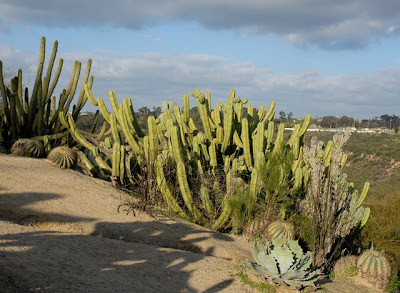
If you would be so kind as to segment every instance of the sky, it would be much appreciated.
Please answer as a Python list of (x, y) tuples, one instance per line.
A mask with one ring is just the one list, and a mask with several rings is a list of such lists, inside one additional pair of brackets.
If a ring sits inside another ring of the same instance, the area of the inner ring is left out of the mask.
[[(183, 95), (199, 88), (202, 92), (210, 91), (213, 103), (226, 101), (232, 88), (236, 90), (236, 96), (247, 99), (256, 107), (276, 101), (276, 111), (292, 112), (297, 119), (310, 112), (315, 118), (328, 115), (341, 116), (345, 115), (361, 119), (372, 118), (383, 114), (400, 115), (400, 0), (394, 0), (219, 0), (148, 0), (144, 1), (126, 0), (35, 0), (0, 0), (0, 59), (3, 63), (3, 71), (15, 72), (22, 67), (24, 84), (31, 88), (36, 73), (41, 36), (46, 37), (46, 57), (49, 57), (54, 41), (58, 40), (58, 58), (64, 59), (64, 65), (56, 95), (68, 84), (75, 59), (81, 61), (84, 68), (88, 59), (92, 58), (93, 94), (108, 101), (108, 90), (114, 90), (120, 102), (126, 97), (130, 97), (136, 110), (142, 107), (159, 107), (163, 100), (173, 100), (181, 104)], [(95, 107), (88, 103), (83, 110), (94, 111)], [(190, 98), (191, 106), (196, 106), (195, 98)]]

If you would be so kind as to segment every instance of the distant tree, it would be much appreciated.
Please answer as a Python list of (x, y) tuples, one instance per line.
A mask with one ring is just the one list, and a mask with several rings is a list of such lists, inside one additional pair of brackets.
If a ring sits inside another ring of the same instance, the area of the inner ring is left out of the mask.
[(294, 113), (291, 112), (287, 113), (287, 117), (288, 121), (292, 120), (293, 116), (293, 114)]
[(280, 122), (282, 122), (286, 120), (286, 114), (282, 109), (279, 113), (279, 118)]
[(333, 116), (326, 116), (322, 117), (320, 124), (321, 127), (328, 128), (335, 128), (339, 126), (338, 119), (337, 117)]

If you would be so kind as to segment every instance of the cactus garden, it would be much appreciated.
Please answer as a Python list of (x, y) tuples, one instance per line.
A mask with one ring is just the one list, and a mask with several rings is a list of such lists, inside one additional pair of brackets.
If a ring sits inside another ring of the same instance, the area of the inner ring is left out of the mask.
[[(45, 38), (41, 42), (39, 63), (33, 89), (23, 88), (22, 69), (7, 87), (3, 78), (2, 67), (6, 60), (0, 60), (0, 87), (3, 107), (0, 113), (0, 142), (12, 155), (36, 158), (45, 158), (61, 169), (75, 169), (89, 176), (111, 182), (112, 186), (124, 192), (124, 208), (131, 211), (157, 212), (170, 217), (177, 217), (219, 233), (238, 235), (254, 245), (253, 258), (245, 264), (263, 277), (268, 283), (295, 290), (318, 290), (318, 281), (333, 272), (336, 279), (358, 276), (382, 292), (387, 289), (395, 269), (395, 261), (384, 252), (361, 249), (360, 242), (371, 213), (371, 208), (365, 204), (370, 186), (369, 181), (363, 181), (359, 191), (345, 172), (348, 156), (343, 148), (352, 134), (348, 131), (336, 134), (324, 143), (307, 132), (312, 117), (309, 113), (290, 131), (285, 130), (285, 125), (274, 120), (276, 104), (273, 100), (257, 107), (234, 90), (227, 94), (225, 102), (213, 103), (211, 92), (194, 89), (180, 100), (161, 102), (161, 115), (148, 117), (144, 128), (140, 123), (134, 102), (129, 98), (120, 99), (117, 91), (109, 90), (106, 98), (94, 97), (91, 89), (94, 81), (89, 58), (79, 89), (81, 62), (75, 62), (68, 87), (57, 94), (55, 90), (63, 65), (63, 59), (59, 60), (57, 69), (53, 72), (58, 44), (54, 44), (48, 64), (45, 64)], [(87, 102), (97, 110), (89, 130), (79, 128), (79, 114)]]

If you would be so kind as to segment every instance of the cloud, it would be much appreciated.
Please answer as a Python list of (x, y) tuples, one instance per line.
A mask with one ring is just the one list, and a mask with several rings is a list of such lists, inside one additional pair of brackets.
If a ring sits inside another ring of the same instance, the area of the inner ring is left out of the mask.
[[(277, 103), (277, 109), (295, 113), (295, 117), (303, 117), (307, 112), (315, 116), (332, 115), (343, 115), (364, 118), (400, 112), (400, 67), (386, 68), (366, 74), (348, 74), (325, 76), (315, 70), (308, 70), (292, 74), (279, 74), (268, 68), (260, 67), (248, 62), (236, 62), (219, 56), (192, 54), (176, 54), (152, 52), (146, 53), (121, 53), (99, 52), (72, 52), (63, 54), (64, 66), (56, 93), (60, 94), (61, 88), (67, 86), (71, 73), (73, 64), (76, 59), (82, 61), (82, 72), (89, 56), (93, 59), (92, 72), (95, 78), (93, 92), (96, 97), (101, 96), (108, 102), (108, 91), (113, 88), (120, 102), (125, 97), (130, 97), (135, 108), (159, 106), (163, 100), (174, 100), (181, 103), (183, 95), (197, 88), (210, 91), (213, 103), (226, 101), (231, 89), (236, 89), (237, 96), (248, 99), (256, 108), (263, 104), (267, 105), (274, 99)], [(15, 72), (21, 67), (24, 73), (24, 82), (32, 81), (26, 84), (31, 87), (35, 76), (39, 56), (35, 53), (0, 46), (0, 56), (4, 56), (3, 67)], [(195, 106), (195, 101), (192, 97), (190, 105)], [(88, 111), (95, 108), (87, 106)]]
[(122, 0), (117, 2), (105, 0), (68, 1), (60, 0), (45, 0), (35, 1), (13, 0), (3, 0), (0, 4), (0, 24), (9, 22), (38, 24), (52, 27), (109, 26), (137, 29), (147, 26), (166, 23), (194, 22), (212, 30), (229, 30), (247, 33), (266, 34), (276, 34), (300, 46), (314, 44), (326, 49), (351, 49), (363, 47), (374, 41), (400, 35), (400, 1), (396, 0), (377, 1), (373, 0), (355, 0), (351, 1), (343, 0), (334, 1), (326, 0), (283, 0), (279, 1), (267, 0), (184, 0), (168, 1), (160, 0), (138, 1)]

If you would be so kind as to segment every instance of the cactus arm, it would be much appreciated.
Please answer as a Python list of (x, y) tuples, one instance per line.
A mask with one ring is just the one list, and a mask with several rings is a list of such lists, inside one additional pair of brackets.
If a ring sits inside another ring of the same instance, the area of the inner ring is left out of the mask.
[(211, 218), (213, 217), (215, 213), (215, 209), (213, 204), (210, 198), (208, 189), (203, 185), (200, 188), (200, 195), (203, 207), (203, 208), (207, 213), (209, 218)]
[(243, 144), (242, 144), (245, 162), (248, 167), (252, 167), (252, 160), (250, 147), (249, 130), (249, 125), (248, 120), (247, 118), (243, 118), (242, 121), (241, 140)]
[(158, 150), (158, 146), (157, 129), (155, 118), (153, 116), (149, 116), (148, 119), (148, 129), (149, 135), (148, 133), (149, 139), (149, 149), (150, 153), (149, 155), (149, 159), (152, 164), (154, 164), (156, 160)]
[(120, 108), (119, 111), (121, 118), (122, 116), (121, 123), (121, 128), (127, 141), (133, 152), (134, 152), (138, 155), (139, 155), (143, 154), (143, 150), (140, 147), (138, 143), (129, 130), (127, 122), (127, 119), (123, 112), (124, 112), (124, 108)]
[(358, 200), (357, 206), (360, 207), (364, 201), (368, 192), (370, 185), (370, 183), (369, 182), (365, 182), (362, 192)]
[(201, 214), (195, 205), (193, 201), (191, 193), (187, 179), (185, 167), (184, 163), (181, 161), (177, 163), (177, 174), (179, 185), (180, 190), (182, 195), (182, 197), (189, 211), (194, 217), (197, 221), (201, 218)]
[(120, 168), (121, 150), (121, 146), (119, 141), (115, 141), (113, 146), (112, 163), (112, 174), (113, 180), (117, 180), (119, 178), (120, 172)]
[(100, 156), (96, 156), (95, 159), (95, 161), (99, 168), (105, 171), (109, 174), (112, 174), (113, 170), (112, 169)]
[(305, 118), (298, 135), (300, 136), (304, 135), (307, 130), (309, 125), (311, 121), (311, 114), (306, 114)]
[(263, 120), (264, 124), (267, 121), (272, 121), (273, 117), (274, 117), (275, 111), (276, 102), (274, 101), (273, 100), (270, 104), (269, 108)]
[(189, 95), (185, 94), (183, 98), (183, 115), (185, 124), (187, 124), (189, 122), (190, 116), (190, 106)]
[(234, 112), (232, 104), (225, 104), (224, 115), (223, 123), (224, 127), (224, 135), (223, 142), (221, 146), (221, 151), (224, 153), (227, 149), (231, 140), (232, 133), (233, 127), (233, 112)]
[(172, 210), (175, 213), (182, 217), (182, 218), (189, 219), (189, 217), (179, 205), (168, 186), (167, 181), (164, 174), (162, 160), (159, 158), (156, 162), (156, 175), (157, 183), (159, 187), (164, 199)]
[(102, 98), (100, 97), (98, 97), (97, 100), (98, 106), (101, 113), (105, 120), (106, 121), (109, 123), (110, 123), (110, 114), (106, 107)]
[(84, 90), (86, 94), (86, 96), (87, 96), (90, 103), (95, 106), (98, 106), (98, 102), (96, 101), (88, 84), (85, 84), (84, 86)]
[(257, 124), (256, 133), (253, 137), (253, 155), (255, 155), (260, 152), (263, 152), (264, 150), (264, 143), (265, 139), (264, 132), (264, 123), (261, 122)]
[(110, 124), (112, 132), (112, 135), (115, 143), (116, 142), (121, 143), (120, 135), (118, 130), (116, 118), (119, 115), (112, 113), (110, 115)]
[(121, 145), (120, 148), (120, 157), (119, 174), (121, 184), (124, 184), (124, 179), (126, 172), (125, 158), (126, 156), (126, 150), (124, 145)]

